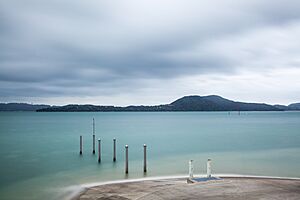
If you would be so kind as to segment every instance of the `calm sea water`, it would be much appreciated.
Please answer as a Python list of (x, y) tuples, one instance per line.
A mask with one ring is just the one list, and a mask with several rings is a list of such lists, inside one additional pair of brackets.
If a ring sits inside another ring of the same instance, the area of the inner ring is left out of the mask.
[[(189, 158), (195, 161), (195, 173), (205, 173), (206, 161), (210, 157), (213, 161), (213, 173), (227, 173), (277, 176), (300, 177), (300, 112), (246, 112), (241, 114), (224, 112), (175, 112), (153, 113), (48, 113), (23, 112), (1, 112), (0, 117), (0, 199), (64, 199), (70, 191), (65, 189), (71, 186), (92, 182), (152, 176), (187, 174)], [(102, 138), (102, 164), (97, 164), (97, 155), (92, 155), (92, 117), (96, 119), (96, 138)], [(129, 144), (129, 177), (124, 176), (124, 145)], [(143, 143), (148, 145), (148, 174), (143, 173)], [(113, 137), (117, 138), (117, 163), (112, 163), (112, 141)], [(79, 135), (83, 135), (84, 152), (83, 156), (79, 156)]]

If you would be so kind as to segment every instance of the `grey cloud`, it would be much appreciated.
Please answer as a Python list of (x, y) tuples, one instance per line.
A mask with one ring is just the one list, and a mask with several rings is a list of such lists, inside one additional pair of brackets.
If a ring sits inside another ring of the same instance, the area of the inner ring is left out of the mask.
[[(1, 0), (0, 6), (0, 80), (2, 85), (0, 92), (2, 97), (29, 95), (34, 96), (93, 95), (93, 90), (103, 94), (119, 93), (131, 90), (138, 90), (146, 79), (170, 79), (178, 77), (199, 74), (225, 74), (236, 73), (242, 68), (252, 69), (253, 65), (257, 66), (266, 65), (271, 68), (276, 67), (270, 54), (260, 57), (261, 65), (256, 64), (248, 57), (241, 54), (241, 49), (248, 49), (256, 58), (259, 51), (254, 48), (260, 48), (259, 43), (243, 42), (245, 37), (255, 38), (260, 37), (265, 38), (256, 30), (286, 28), (291, 23), (299, 23), (300, 13), (300, 2), (295, 0), (283, 1), (236, 1), (232, 0), (218, 1), (137, 1), (126, 1), (122, 2), (106, 1), (85, 1), (57, 0), (51, 1), (31, 0), (27, 1)], [(292, 54), (298, 54), (299, 49), (289, 49), (289, 53), (283, 61), (277, 58), (277, 63), (285, 64)], [(297, 61), (293, 59), (288, 62), (293, 64), (292, 68)], [(292, 30), (285, 34), (294, 34)], [(233, 37), (240, 45), (235, 44)]]

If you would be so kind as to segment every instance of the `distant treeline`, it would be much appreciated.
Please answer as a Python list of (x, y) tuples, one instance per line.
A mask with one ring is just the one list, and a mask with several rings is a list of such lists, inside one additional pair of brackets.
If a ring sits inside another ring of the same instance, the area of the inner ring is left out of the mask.
[[(209, 96), (186, 96), (179, 99), (169, 104), (162, 105), (148, 106), (128, 106), (124, 107), (108, 106), (84, 105), (70, 105), (55, 107), (50, 107), (37, 110), (39, 112), (152, 112), (175, 111), (275, 111), (294, 110), (298, 109), (292, 109), (288, 106), (284, 106), (278, 105), (275, 106), (262, 103), (251, 103), (237, 102), (223, 98), (214, 94)], [(300, 111), (300, 106), (298, 108)]]
[(82, 105), (76, 105), (72, 104), (63, 106), (37, 105), (20, 103), (0, 103), (0, 111), (26, 111), (49, 112), (152, 112), (175, 111), (277, 111), (296, 110), (300, 110), (300, 103), (292, 104), (287, 106), (283, 105), (270, 105), (262, 103), (249, 103), (232, 101), (216, 95), (212, 95), (208, 96), (186, 96), (179, 99), (169, 104), (150, 106), (128, 106), (124, 107), (112, 106)]
[(38, 105), (23, 103), (0, 103), (0, 111), (36, 111), (40, 109), (50, 108), (52, 106), (48, 105)]

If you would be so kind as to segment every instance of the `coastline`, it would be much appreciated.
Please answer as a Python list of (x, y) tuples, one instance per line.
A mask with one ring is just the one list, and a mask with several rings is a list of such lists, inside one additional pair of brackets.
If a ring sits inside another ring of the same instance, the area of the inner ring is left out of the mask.
[[(75, 186), (68, 187), (69, 190), (73, 190), (67, 199), (74, 200), (80, 200), (82, 196), (91, 191), (95, 192), (94, 191), (98, 189), (107, 188), (111, 189), (118, 186), (131, 185), (135, 185), (135, 189), (139, 185), (152, 183), (154, 185), (150, 187), (164, 188), (164, 186), (159, 184), (155, 185), (158, 183), (165, 183), (169, 185), (180, 183), (181, 184), (186, 183), (187, 175), (175, 175), (173, 176), (166, 176), (150, 177), (134, 179), (124, 179), (111, 181), (99, 182), (88, 183)], [(216, 174), (213, 176), (219, 177), (223, 180), (255, 180), (253, 181), (259, 180), (263, 180), (270, 181), (274, 180), (278, 182), (290, 181), (294, 181), (299, 182), (300, 187), (300, 178), (296, 177), (288, 177), (266, 176), (243, 175), (239, 174)], [(205, 174), (195, 174), (195, 177), (205, 177)], [(148, 190), (144, 186), (143, 190)], [(85, 199), (90, 199), (88, 198), (82, 198)], [(299, 193), (300, 196), (300, 190)]]

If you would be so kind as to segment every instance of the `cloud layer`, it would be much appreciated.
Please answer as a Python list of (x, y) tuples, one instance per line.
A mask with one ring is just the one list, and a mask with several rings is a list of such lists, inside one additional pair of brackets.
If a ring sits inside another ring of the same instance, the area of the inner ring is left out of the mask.
[(202, 95), (214, 93), (236, 99), (254, 101), (267, 101), (271, 103), (287, 103), (293, 101), (300, 101), (300, 82), (293, 77), (300, 74), (300, 2), (296, 0), (263, 1), (207, 0), (201, 1), (193, 0), (183, 1), (177, 0), (153, 1), (134, 0), (120, 1), (103, 1), (93, 0), (87, 1), (55, 0), (51, 1), (35, 0), (22, 1), (12, 0), (0, 0), (0, 101), (26, 101), (63, 104), (68, 103), (131, 104), (141, 104), (164, 103), (180, 96), (192, 93)]

